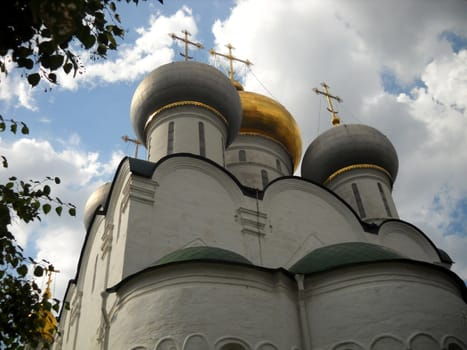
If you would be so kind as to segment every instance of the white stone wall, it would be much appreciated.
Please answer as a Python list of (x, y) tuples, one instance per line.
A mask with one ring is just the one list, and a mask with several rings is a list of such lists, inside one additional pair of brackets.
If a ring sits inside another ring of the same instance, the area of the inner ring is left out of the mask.
[[(168, 253), (190, 246), (211, 246), (227, 249), (242, 255), (257, 265), (270, 268), (289, 267), (312, 250), (328, 245), (345, 242), (368, 242), (386, 246), (409, 258), (429, 262), (440, 262), (436, 249), (422, 233), (412, 226), (399, 221), (390, 221), (382, 225), (378, 234), (364, 232), (362, 224), (348, 205), (324, 188), (296, 178), (281, 179), (270, 185), (264, 193), (244, 192), (225, 170), (203, 160), (190, 157), (172, 157), (159, 164), (151, 179), (130, 174), (128, 161), (122, 165), (116, 178), (105, 217), (97, 216), (89, 232), (76, 284), (66, 295), (72, 309), (64, 312), (60, 325), (63, 334), (56, 349), (100, 349), (105, 342), (105, 319), (112, 320), (109, 350), (141, 345), (149, 349), (169, 347), (175, 341), (177, 349), (196, 349), (193, 344), (209, 344), (211, 349), (219, 349), (228, 341), (236, 341), (247, 349), (290, 349), (297, 344), (300, 331), (297, 314), (296, 286), (282, 276), (250, 269), (241, 273), (227, 266), (209, 270), (195, 263), (189, 272), (178, 275), (175, 266), (162, 275), (153, 274), (151, 282), (145, 279), (135, 284), (135, 292), (127, 291), (121, 301), (114, 292), (103, 299), (101, 293), (121, 280), (150, 266)], [(356, 268), (336, 277), (334, 273), (320, 275), (307, 280), (307, 303), (311, 336), (316, 349), (339, 349), (342, 344), (332, 343), (332, 333), (342, 334), (341, 341), (353, 341), (367, 348), (379, 349), (387, 343), (401, 341), (405, 344), (428, 342), (422, 333), (430, 334), (440, 345), (442, 334), (459, 337), (459, 324), (449, 327), (465, 308), (465, 304), (447, 280), (428, 270), (363, 270)], [(418, 333), (404, 333), (402, 327), (392, 327), (398, 322), (420, 322), (416, 317), (428, 319)], [(200, 314), (177, 330), (177, 319), (188, 319)], [(443, 315), (446, 326), (439, 326), (432, 315)], [(403, 318), (411, 310), (411, 304), (416, 305), (414, 317)], [(391, 311), (390, 324), (379, 317)], [(157, 327), (146, 335), (139, 333), (148, 327)], [(374, 338), (386, 332), (394, 338)], [(212, 333), (206, 324), (215, 323)], [(124, 331), (126, 327), (135, 327), (133, 332)], [(233, 333), (229, 331), (233, 326), (240, 327)], [(281, 332), (289, 322), (287, 333)], [(366, 319), (363, 330), (358, 328)], [(379, 333), (373, 328), (379, 323)], [(354, 327), (353, 332), (342, 330)], [(356, 319), (348, 319), (354, 312)], [(379, 316), (372, 317), (374, 309)]]
[[(380, 263), (372, 265), (355, 266), (309, 277), (305, 281), (307, 315), (310, 328), (310, 336), (313, 349), (326, 350), (341, 349), (341, 344), (359, 344), (362, 349), (389, 349), (440, 350), (445, 337), (452, 336), (467, 344), (467, 337), (465, 317), (467, 306), (460, 296), (458, 289), (449, 278), (431, 268), (401, 263)], [(411, 344), (415, 341), (426, 345)]]
[(145, 273), (130, 281), (118, 291), (119, 299), (111, 313), (110, 349), (132, 349), (137, 346), (148, 349), (199, 350), (220, 349), (223, 344), (242, 344), (245, 349), (293, 349), (300, 348), (299, 322), (293, 289), (294, 280), (280, 272), (259, 271), (253, 268), (213, 264), (192, 263), (161, 267), (149, 273)]

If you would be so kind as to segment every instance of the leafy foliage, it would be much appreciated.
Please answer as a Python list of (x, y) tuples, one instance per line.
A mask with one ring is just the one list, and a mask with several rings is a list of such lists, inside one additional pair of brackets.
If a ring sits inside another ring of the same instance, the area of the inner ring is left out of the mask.
[[(50, 183), (60, 184), (60, 179), (56, 177), (48, 177), (41, 181), (25, 181), (19, 180), (15, 177), (10, 177), (5, 184), (0, 184), (0, 343), (2, 349), (21, 349), (26, 344), (47, 347), (47, 343), (39, 344), (39, 340), (43, 337), (43, 329), (45, 321), (44, 312), (58, 311), (59, 301), (55, 299), (51, 302), (46, 295), (41, 293), (41, 289), (30, 276), (42, 277), (45, 271), (54, 271), (54, 267), (46, 261), (38, 262), (24, 255), (22, 247), (18, 245), (13, 234), (8, 230), (13, 219), (18, 219), (27, 223), (37, 220), (41, 220), (41, 216), (50, 212), (53, 205), (58, 215), (62, 212), (64, 206), (68, 208), (68, 213), (73, 216), (77, 215), (75, 206), (70, 203), (64, 204), (58, 197), (52, 198)], [(0, 114), (0, 132), (8, 129), (13, 133), (17, 132), (19, 126), (22, 134), (29, 134), (29, 129), (24, 123), (11, 120), (5, 120)], [(8, 167), (7, 159), (2, 155), (2, 164), (4, 168)]]
[[(79, 58), (73, 51), (72, 44), (75, 40), (86, 50), (90, 51), (94, 58), (105, 58), (109, 50), (115, 50), (117, 46), (116, 39), (124, 35), (124, 30), (120, 24), (120, 19), (115, 2), (110, 0), (10, 0), (2, 2), (2, 8), (0, 12), (0, 72), (8, 74), (6, 60), (10, 60), (15, 63), (17, 67), (24, 69), (27, 80), (31, 86), (37, 86), (43, 77), (51, 83), (57, 83), (56, 71), (61, 69), (67, 74), (71, 72), (75, 75), (82, 69)], [(123, 0), (127, 3), (133, 3), (137, 4), (140, 0)], [(163, 0), (158, 1), (163, 4)]]
[[(53, 84), (57, 83), (57, 72), (61, 71), (74, 76), (83, 69), (79, 56), (72, 50), (77, 45), (91, 53), (93, 59), (106, 58), (108, 51), (117, 49), (117, 39), (124, 35), (115, 1), (138, 4), (139, 0), (9, 0), (1, 2), (0, 19), (0, 77), (8, 74), (7, 68), (13, 63), (13, 68), (22, 70), (23, 76), (33, 88), (43, 79)], [(23, 181), (11, 175), (5, 184), (0, 184), (0, 350), (22, 349), (31, 344), (34, 348), (50, 346), (44, 339), (45, 316), (52, 310), (59, 311), (59, 300), (49, 300), (49, 296), (41, 291), (33, 278), (43, 276), (46, 271), (54, 271), (53, 266), (46, 261), (38, 262), (24, 255), (22, 247), (18, 245), (14, 235), (10, 230), (12, 221), (33, 222), (52, 212), (61, 215), (65, 209), (71, 217), (76, 215), (76, 209), (73, 204), (63, 202), (60, 198), (52, 196), (52, 185), (59, 185), (60, 179), (56, 177), (47, 177), (40, 181)], [(29, 130), (25, 123), (3, 118), (0, 114), (0, 132), (28, 134)], [(8, 168), (8, 159), (0, 154), (0, 167)], [(157, 0), (162, 4), (164, 0)]]

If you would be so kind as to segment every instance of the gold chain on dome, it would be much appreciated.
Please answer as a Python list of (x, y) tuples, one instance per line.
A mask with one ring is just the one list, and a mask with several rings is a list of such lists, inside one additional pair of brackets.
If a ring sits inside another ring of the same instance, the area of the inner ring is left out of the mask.
[(216, 109), (208, 105), (201, 102), (195, 101), (179, 101), (177, 102), (171, 103), (164, 106), (160, 108), (150, 115), (150, 116), (145, 124), (144, 129), (145, 131), (148, 126), (157, 116), (157, 115), (166, 110), (182, 106), (195, 106), (199, 107), (204, 108), (210, 111), (220, 118), (222, 121), (228, 125), (228, 121), (227, 120), (223, 115), (223, 114)]
[(329, 176), (323, 183), (323, 185), (326, 185), (336, 177), (341, 174), (351, 170), (358, 169), (373, 169), (381, 171), (386, 174), (389, 178), (392, 183), (394, 181), (392, 176), (391, 175), (387, 170), (380, 166), (372, 164), (355, 164), (353, 165), (347, 166), (336, 171)]
[(181, 56), (184, 57), (184, 60), (187, 61), (190, 59), (193, 59), (193, 57), (188, 55), (188, 49), (189, 45), (195, 46), (196, 47), (200, 49), (204, 47), (203, 46), (200, 42), (194, 42), (189, 40), (187, 36), (191, 36), (191, 32), (190, 34), (187, 30), (182, 30), (182, 34), (184, 34), (184, 37), (180, 37), (173, 33), (169, 33), (169, 35), (172, 39), (177, 40), (184, 42), (184, 53), (180, 53)]
[(229, 54), (225, 54), (218, 52), (214, 51), (213, 49), (209, 50), (209, 53), (214, 56), (220, 56), (229, 60), (229, 77), (232, 82), (235, 82), (234, 77), (233, 62), (235, 61), (243, 63), (248, 67), (253, 64), (247, 59), (248, 60), (243, 60), (233, 56), (231, 51), (235, 48), (229, 43), (225, 45), (229, 50)]
[(333, 126), (339, 126), (340, 124), (340, 119), (337, 115), (338, 111), (334, 110), (334, 107), (332, 103), (332, 99), (334, 99), (339, 102), (342, 102), (342, 99), (340, 97), (333, 95), (330, 94), (328, 88), (330, 87), (324, 82), (320, 84), (323, 86), (325, 91), (322, 91), (317, 88), (313, 88), (313, 90), (316, 94), (320, 94), (325, 95), (328, 103), (328, 107), (327, 110), (332, 114), (332, 118), (331, 122)]

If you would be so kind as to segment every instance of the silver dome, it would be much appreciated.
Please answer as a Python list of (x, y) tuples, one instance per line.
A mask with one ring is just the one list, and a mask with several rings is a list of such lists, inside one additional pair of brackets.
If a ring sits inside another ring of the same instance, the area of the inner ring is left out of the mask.
[(369, 126), (357, 124), (345, 124), (331, 128), (316, 138), (310, 145), (306, 151), (302, 162), (301, 171), (302, 177), (320, 184), (324, 183), (328, 177), (337, 171), (348, 166), (360, 164), (369, 164), (378, 166), (384, 169), (390, 174), (392, 183), (395, 179), (398, 171), (398, 159), (396, 151), (394, 147), (387, 137), (377, 130)]
[(83, 215), (83, 222), (85, 226), (86, 230), (88, 230), (93, 218), (95, 213), (98, 208), (104, 205), (107, 199), (111, 187), (111, 183), (105, 183), (92, 193), (88, 199), (85, 205)]
[(196, 62), (174, 62), (162, 66), (151, 72), (139, 85), (134, 94), (131, 105), (131, 120), (137, 139), (146, 145), (146, 139), (144, 130), (148, 118), (156, 111), (169, 104), (184, 101), (196, 101), (207, 105), (217, 110), (226, 118), (228, 125), (228, 136), (227, 145), (231, 143), (240, 129), (242, 114), (241, 103), (237, 91), (229, 79), (217, 69), (209, 65)]

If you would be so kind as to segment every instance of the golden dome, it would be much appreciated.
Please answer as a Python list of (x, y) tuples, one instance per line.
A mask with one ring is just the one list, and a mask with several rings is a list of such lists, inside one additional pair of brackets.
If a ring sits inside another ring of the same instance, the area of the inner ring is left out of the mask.
[(279, 103), (268, 97), (252, 92), (238, 91), (243, 109), (243, 118), (239, 134), (247, 135), (250, 134), (263, 136), (281, 144), (289, 154), (292, 160), (294, 171), (300, 162), (302, 150), (302, 144), (300, 132), (297, 123), (289, 112)]

